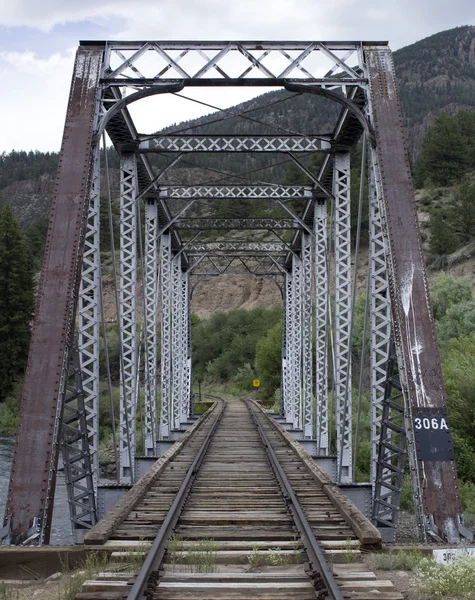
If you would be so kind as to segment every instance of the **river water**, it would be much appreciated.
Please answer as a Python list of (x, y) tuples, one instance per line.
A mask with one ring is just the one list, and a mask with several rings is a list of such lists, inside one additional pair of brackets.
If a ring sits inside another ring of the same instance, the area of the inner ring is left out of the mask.
[[(68, 545), (74, 543), (71, 530), (64, 473), (59, 470), (57, 478), (56, 491), (54, 505), (52, 528), (50, 540), (50, 545)], [(3, 518), (7, 495), (10, 475), (14, 444), (14, 438), (4, 437), (0, 436), (0, 525), (3, 525)]]

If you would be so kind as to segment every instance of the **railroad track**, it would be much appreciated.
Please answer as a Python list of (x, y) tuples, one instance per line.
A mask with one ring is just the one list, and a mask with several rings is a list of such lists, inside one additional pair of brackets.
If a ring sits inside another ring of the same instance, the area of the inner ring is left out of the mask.
[(363, 548), (380, 542), (377, 531), (341, 493), (329, 478), (314, 465), (310, 457), (254, 403), (242, 401), (226, 403), (217, 402), (202, 421), (187, 433), (180, 451), (165, 459), (157, 475), (151, 474), (139, 493), (131, 491), (114, 513), (105, 519), (86, 538), (86, 543), (99, 543), (112, 550), (107, 568), (94, 579), (86, 582), (76, 600), (104, 600), (150, 598), (173, 600), (189, 598), (204, 599), (287, 599), (304, 600), (316, 598), (402, 600), (403, 596), (395, 590), (389, 581), (378, 579), (358, 562)]

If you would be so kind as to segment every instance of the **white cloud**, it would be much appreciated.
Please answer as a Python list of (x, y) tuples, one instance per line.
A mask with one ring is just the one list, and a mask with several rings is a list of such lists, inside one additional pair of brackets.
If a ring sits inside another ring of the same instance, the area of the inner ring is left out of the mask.
[[(77, 46), (78, 38), (90, 40), (91, 24), (99, 22), (107, 39), (233, 39), (382, 40), (389, 39), (393, 48), (408, 44), (441, 30), (475, 21), (475, 6), (465, 0), (453, 0), (448, 4), (443, 0), (383, 0), (376, 5), (370, 0), (225, 0), (44, 0), (4, 0), (0, 5), (0, 26), (18, 28), (13, 30), (18, 41), (29, 32), (49, 32), (47, 36), (39, 33), (27, 39), (40, 40), (23, 46), (29, 51), (6, 52), (0, 37), (0, 70), (3, 86), (9, 92), (0, 98), (3, 119), (0, 151), (19, 148), (59, 149), (74, 56), (67, 46)], [(165, 97), (142, 104), (138, 127), (149, 131), (167, 124), (207, 113), (208, 109), (171, 97)], [(219, 106), (229, 106), (253, 95), (253, 90), (246, 89), (241, 91), (227, 90), (207, 96), (195, 90), (186, 92), (207, 99)], [(60, 39), (65, 51), (54, 52)], [(48, 42), (53, 50), (48, 53)]]
[(60, 145), (73, 62), (73, 51), (67, 51), (63, 54), (54, 54), (45, 59), (40, 59), (32, 52), (0, 52), (0, 67), (4, 88), (8, 93), (2, 95), (1, 108), (3, 117), (1, 150), (26, 149), (57, 150)]

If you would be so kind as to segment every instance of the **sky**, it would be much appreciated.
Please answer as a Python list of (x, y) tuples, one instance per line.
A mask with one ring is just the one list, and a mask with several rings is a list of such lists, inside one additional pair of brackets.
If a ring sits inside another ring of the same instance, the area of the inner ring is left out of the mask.
[[(60, 147), (75, 51), (80, 40), (353, 40), (389, 41), (392, 50), (406, 46), (435, 33), (458, 26), (475, 24), (475, 2), (470, 0), (340, 0), (25, 0), (0, 0), (0, 73), (2, 84), (0, 99), (0, 151), (25, 150), (57, 151)], [(144, 103), (141, 120), (150, 123), (146, 131), (153, 131), (168, 124), (207, 114), (210, 110), (195, 103), (169, 96), (160, 106)], [(252, 97), (257, 92), (247, 89), (215, 93), (212, 89), (194, 93), (204, 101), (223, 108)]]

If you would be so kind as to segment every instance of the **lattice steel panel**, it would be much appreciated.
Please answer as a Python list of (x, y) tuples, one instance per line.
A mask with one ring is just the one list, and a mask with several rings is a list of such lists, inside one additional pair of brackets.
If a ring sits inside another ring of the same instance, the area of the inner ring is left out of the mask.
[(293, 294), (292, 273), (286, 272), (284, 284), (284, 313), (283, 317), (285, 325), (283, 328), (283, 342), (282, 365), (282, 387), (284, 415), (288, 423), (293, 423), (295, 418), (295, 403), (292, 395), (293, 393), (291, 381), (291, 339)]
[(330, 151), (329, 136), (326, 140), (320, 136), (219, 136), (197, 136), (191, 135), (179, 136), (170, 135), (166, 136), (155, 136), (141, 141), (139, 145), (139, 152), (182, 152), (186, 153), (195, 152), (270, 152), (275, 153), (284, 152), (303, 152)]
[(133, 475), (135, 452), (135, 436), (137, 357), (136, 325), (137, 269), (137, 217), (136, 208), (137, 180), (136, 159), (133, 154), (122, 154), (120, 168), (121, 179), (120, 184), (120, 307), (119, 323), (122, 333), (122, 355), (120, 396), (120, 468), (119, 479), (120, 483), (132, 483)]
[(161, 311), (161, 401), (160, 424), (160, 439), (168, 439), (171, 426), (171, 387), (172, 367), (171, 310), (171, 291), (172, 287), (171, 282), (171, 241), (170, 234), (162, 234), (160, 244), (160, 289)]
[(380, 209), (380, 200), (377, 195), (377, 190), (374, 169), (371, 167), (369, 182), (370, 206), (370, 259), (371, 263), (370, 274), (370, 370), (371, 396), (371, 467), (370, 474), (371, 482), (375, 482), (376, 472), (376, 464), (378, 460), (378, 447), (381, 435), (381, 423), (385, 385), (387, 377), (387, 363), (389, 352), (389, 343), (391, 330), (390, 317), (390, 303), (387, 273), (385, 243), (382, 229)]
[(157, 427), (157, 327), (158, 299), (158, 218), (157, 207), (154, 202), (147, 202), (145, 209), (146, 220), (145, 227), (145, 304), (146, 345), (145, 368), (145, 454), (150, 455), (156, 455)]
[(396, 353), (393, 345), (386, 361), (386, 374), (379, 429), (380, 437), (378, 441), (378, 454), (375, 471), (373, 510), (373, 523), (383, 530), (384, 541), (395, 542), (399, 514), (400, 498), (402, 487), (406, 454), (406, 436), (404, 399), (399, 378)]
[(314, 220), (315, 246), (315, 329), (316, 381), (315, 385), (316, 407), (316, 434), (318, 455), (329, 455), (329, 443), (328, 386), (328, 344), (329, 334), (328, 327), (329, 305), (328, 266), (327, 241), (327, 212), (326, 201), (322, 200), (315, 205)]
[(177, 229), (188, 230), (230, 230), (237, 229), (260, 230), (288, 230), (297, 229), (301, 226), (297, 222), (291, 219), (267, 218), (247, 218), (243, 219), (231, 218), (198, 218), (188, 219), (184, 218), (176, 221), (175, 225)]
[(301, 387), (302, 375), (301, 371), (302, 367), (302, 260), (294, 254), (292, 260), (292, 272), (290, 302), (290, 309), (291, 321), (289, 333), (289, 354), (290, 352), (289, 370), (290, 380), (289, 384), (292, 410), (294, 416), (293, 423), (295, 429), (302, 429), (302, 406)]
[(198, 252), (209, 252), (209, 253), (222, 251), (229, 252), (233, 251), (250, 253), (261, 252), (271, 252), (282, 253), (290, 248), (285, 243), (279, 242), (249, 242), (242, 242), (224, 241), (222, 242), (196, 242), (189, 245), (187, 249), (190, 254)]
[(94, 167), (91, 188), (82, 267), (82, 272), (78, 303), (79, 359), (81, 364), (85, 411), (91, 459), (94, 488), (96, 492), (99, 473), (99, 341), (100, 337), (99, 324), (100, 288), (99, 284), (100, 266), (100, 153), (97, 147), (94, 158)]
[(224, 199), (233, 198), (256, 199), (280, 199), (305, 198), (311, 192), (311, 188), (307, 186), (260, 185), (251, 185), (245, 186), (241, 185), (203, 186), (161, 186), (162, 193), (169, 199), (190, 199), (194, 198), (205, 199)]
[(79, 364), (79, 357), (78, 346), (74, 344), (69, 360), (68, 377), (64, 402), (64, 409), (61, 433), (61, 446), (69, 509), (73, 535), (76, 543), (83, 543), (84, 534), (97, 523), (94, 476), (93, 463), (89, 442), (89, 427), (87, 421), (87, 415), (81, 368)]
[(313, 271), (312, 267), (313, 259), (313, 248), (311, 236), (307, 234), (302, 234), (302, 273), (301, 292), (302, 296), (301, 300), (302, 312), (302, 393), (303, 415), (303, 434), (306, 439), (312, 439), (314, 432), (313, 373), (312, 365), (313, 361), (312, 326), (312, 279)]
[(191, 343), (190, 320), (189, 285), (190, 274), (182, 272), (181, 302), (181, 316), (182, 322), (181, 326), (182, 332), (182, 363), (183, 367), (182, 372), (182, 379), (181, 419), (184, 423), (188, 418), (190, 411), (190, 405), (192, 389), (191, 384)]
[(254, 42), (250, 41), (194, 42), (156, 41), (128, 42), (108, 41), (108, 53), (106, 59), (106, 78), (109, 84), (115, 83), (122, 86), (135, 86), (163, 82), (175, 83), (184, 80), (195, 85), (229, 85), (230, 79), (246, 80), (250, 83), (272, 85), (287, 80), (320, 83), (331, 88), (355, 85), (366, 82), (360, 70), (351, 66), (360, 61), (361, 42), (283, 42)]
[(351, 251), (350, 208), (350, 157), (347, 153), (335, 155), (333, 188), (335, 199), (335, 241), (334, 245), (335, 257), (335, 379), (336, 409), (337, 443), (338, 470), (341, 482), (352, 482), (352, 442), (351, 379), (351, 363), (349, 350), (351, 319)]
[(181, 404), (183, 399), (183, 392), (182, 388), (183, 378), (183, 337), (182, 326), (183, 322), (181, 313), (182, 309), (182, 282), (181, 259), (176, 257), (172, 259), (171, 279), (172, 301), (172, 334), (171, 336), (172, 346), (172, 427), (177, 430), (180, 429), (180, 421), (182, 410)]

